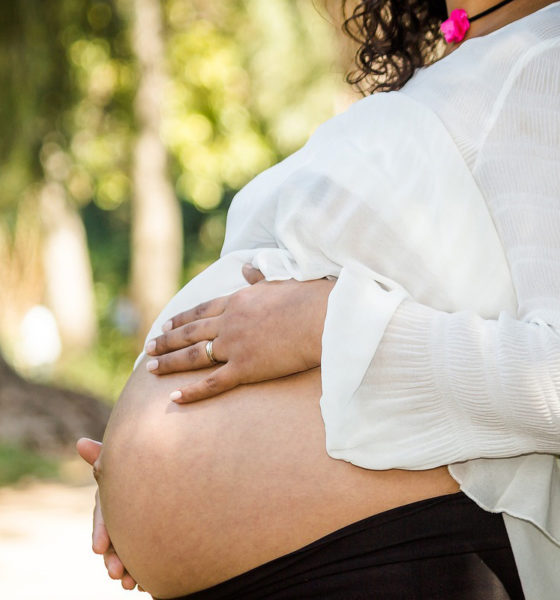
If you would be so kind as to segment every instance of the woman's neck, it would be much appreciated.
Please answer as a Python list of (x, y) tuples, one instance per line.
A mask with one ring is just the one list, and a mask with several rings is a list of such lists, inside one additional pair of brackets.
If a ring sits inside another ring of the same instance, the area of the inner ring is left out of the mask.
[[(512, 0), (511, 2), (495, 10), (471, 23), (470, 27), (463, 41), (488, 34), (510, 23), (526, 16), (554, 2), (556, 0)], [(465, 10), (468, 16), (473, 17), (490, 8), (500, 3), (500, 0), (446, 0), (448, 13), (455, 9), (461, 8)]]

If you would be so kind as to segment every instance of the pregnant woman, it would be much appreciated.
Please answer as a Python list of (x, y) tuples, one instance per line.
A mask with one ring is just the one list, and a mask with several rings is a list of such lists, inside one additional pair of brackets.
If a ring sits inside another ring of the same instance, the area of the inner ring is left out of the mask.
[(374, 93), (319, 128), (302, 150), (257, 177), (238, 194), (230, 209), (222, 257), (178, 293), (153, 325), (146, 348), (114, 410), (102, 446), (85, 439), (78, 450), (94, 467), (100, 490), (93, 544), (105, 557), (109, 573), (131, 588), (137, 583), (158, 598), (323, 599), (552, 599), (560, 596), (560, 334), (560, 2), (517, 0), (501, 3), (466, 0), (458, 13), (450, 0), (444, 32), (456, 50), (424, 69), (447, 7), (436, 2), (361, 1), (348, 25), (364, 39), (359, 57), (365, 72), (375, 75)]

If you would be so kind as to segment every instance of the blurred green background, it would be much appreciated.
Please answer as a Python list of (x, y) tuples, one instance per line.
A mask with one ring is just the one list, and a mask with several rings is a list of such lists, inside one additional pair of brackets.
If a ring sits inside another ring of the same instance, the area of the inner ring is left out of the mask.
[[(74, 435), (98, 433), (94, 425), (88, 429), (87, 419), (103, 422), (108, 412), (102, 408), (68, 423), (67, 414), (93, 396), (110, 405), (121, 391), (150, 323), (176, 290), (217, 258), (223, 239), (227, 209), (235, 192), (258, 173), (298, 149), (318, 125), (357, 99), (343, 78), (350, 65), (351, 49), (340, 34), (340, 2), (314, 0), (28, 0), (6, 3), (0, 16), (0, 117), (2, 125), (0, 147), (0, 484), (17, 479), (22, 472), (52, 473), (52, 465), (38, 455), (69, 446)], [(61, 404), (49, 391), (63, 388), (75, 391)], [(50, 427), (54, 433), (43, 440), (38, 432)]]

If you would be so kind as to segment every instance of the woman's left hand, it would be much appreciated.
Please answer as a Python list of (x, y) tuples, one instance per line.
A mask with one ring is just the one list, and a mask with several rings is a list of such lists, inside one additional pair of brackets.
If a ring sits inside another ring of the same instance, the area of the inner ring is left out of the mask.
[(207, 344), (211, 341), (211, 353), (216, 361), (223, 364), (197, 383), (171, 393), (170, 399), (178, 403), (186, 403), (209, 398), (242, 384), (273, 379), (309, 369), (320, 365), (322, 336), (328, 297), (335, 282), (323, 279), (302, 282), (294, 280), (267, 282), (257, 270), (245, 265), (243, 273), (251, 285), (228, 296), (217, 298), (175, 316), (163, 325), (164, 333), (146, 344), (146, 352), (154, 358), (147, 363), (148, 370), (159, 375), (208, 367), (213, 364), (207, 351)]

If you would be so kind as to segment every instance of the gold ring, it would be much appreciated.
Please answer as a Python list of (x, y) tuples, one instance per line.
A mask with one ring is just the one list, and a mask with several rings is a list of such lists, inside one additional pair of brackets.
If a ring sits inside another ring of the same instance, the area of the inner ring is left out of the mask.
[(218, 363), (219, 362), (215, 357), (212, 346), (213, 345), (213, 341), (208, 341), (206, 345), (206, 354), (208, 358), (212, 365), (214, 365)]

